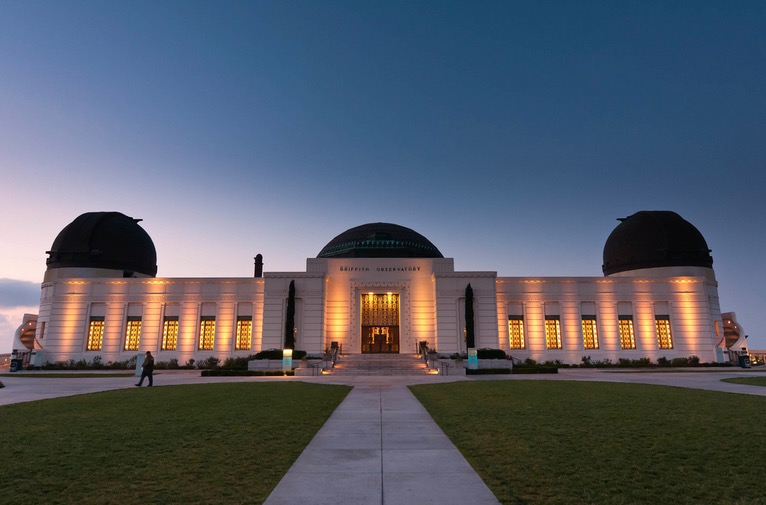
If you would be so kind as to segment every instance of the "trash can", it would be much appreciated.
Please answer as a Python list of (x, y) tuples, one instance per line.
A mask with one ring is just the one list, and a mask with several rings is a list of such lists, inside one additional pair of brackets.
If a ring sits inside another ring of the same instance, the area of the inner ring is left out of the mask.
[(21, 370), (23, 366), (23, 360), (21, 359), (11, 359), (10, 363), (10, 367), (9, 371), (12, 372), (17, 372)]
[(738, 355), (739, 366), (742, 368), (751, 368), (751, 366), (750, 359), (748, 355), (740, 355), (739, 357)]

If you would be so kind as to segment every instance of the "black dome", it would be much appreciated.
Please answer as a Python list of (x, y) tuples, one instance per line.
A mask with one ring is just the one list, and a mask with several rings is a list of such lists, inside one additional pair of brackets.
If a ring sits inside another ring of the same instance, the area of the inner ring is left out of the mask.
[(332, 239), (318, 254), (317, 258), (444, 258), (439, 250), (425, 237), (411, 229), (394, 224), (384, 223), (369, 223), (349, 229)]
[(707, 244), (703, 236), (694, 226), (673, 211), (640, 211), (626, 218), (618, 219), (622, 222), (611, 233), (604, 246), (602, 268), (605, 275), (646, 268), (681, 266), (692, 266), (712, 268), (713, 261)]
[(127, 277), (135, 273), (139, 273), (155, 277), (157, 272), (156, 252), (153, 242), (145, 230), (138, 225), (139, 219), (134, 219), (118, 212), (93, 212), (82, 214), (61, 231), (54, 241), (47, 260), (47, 269), (74, 267), (122, 270)]

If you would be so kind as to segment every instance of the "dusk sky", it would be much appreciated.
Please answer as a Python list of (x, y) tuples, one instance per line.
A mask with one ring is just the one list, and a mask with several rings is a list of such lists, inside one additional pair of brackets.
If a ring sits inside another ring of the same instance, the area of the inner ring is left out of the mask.
[(382, 221), (408, 226), (429, 238), (461, 270), (491, 270), (502, 276), (601, 276), (603, 245), (620, 218), (642, 210), (673, 210), (699, 228), (713, 253), (722, 311), (736, 311), (752, 349), (766, 349), (766, 194), (766, 3), (762, 1), (329, 1), (152, 1), (0, 0), (0, 327), (0, 353), (8, 352), (24, 312), (36, 313), (48, 249), (61, 229), (85, 211), (118, 211), (138, 219), (155, 242), (160, 277), (247, 277), (253, 275), (253, 255), (264, 254), (265, 271), (300, 271), (338, 233), (364, 223)]

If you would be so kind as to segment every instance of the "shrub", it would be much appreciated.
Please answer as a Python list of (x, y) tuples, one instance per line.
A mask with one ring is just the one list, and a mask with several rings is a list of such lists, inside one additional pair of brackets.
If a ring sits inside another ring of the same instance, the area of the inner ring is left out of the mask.
[(119, 362), (113, 362), (109, 361), (105, 366), (105, 368), (110, 369), (122, 370), (127, 369), (127, 361)]
[(244, 357), (230, 357), (226, 358), (221, 366), (221, 369), (228, 370), (247, 370), (248, 358)]
[(631, 359), (619, 358), (617, 366), (624, 367), (638, 368), (645, 367), (650, 367), (652, 364), (650, 358), (644, 357), (645, 358), (634, 359), (636, 360)]
[(670, 363), (670, 365), (676, 367), (699, 366), (700, 360), (698, 356), (692, 355), (693, 356), (674, 358)]
[[(248, 357), (248, 359), (254, 359), (258, 360), (267, 359), (274, 359), (281, 360), (283, 357), (283, 351), (280, 349), (268, 349), (257, 353), (253, 356)], [(307, 352), (303, 350), (294, 350), (292, 358), (297, 360), (301, 359), (307, 355)]]
[[(281, 360), (283, 357), (283, 353), (282, 349), (269, 349), (258, 352), (254, 355), (248, 357), (247, 359), (252, 359), (259, 360), (266, 359)], [(293, 359), (301, 359), (306, 356), (307, 352), (303, 350), (293, 350)]]
[(514, 368), (519, 367), (525, 368), (534, 367), (538, 365), (536, 361), (534, 359), (528, 358), (523, 361), (524, 362), (514, 363)]
[(668, 367), (672, 364), (671, 363), (669, 359), (665, 357), (659, 357), (658, 359), (657, 357), (657, 362), (658, 366), (663, 367)]
[(505, 351), (501, 349), (482, 348), (477, 350), (477, 355), (478, 359), (506, 359), (507, 357)]
[(204, 377), (211, 376), (286, 376), (291, 376), (295, 373), (291, 371), (286, 372), (281, 370), (231, 370), (216, 369), (212, 370), (202, 370), (200, 375)]
[(135, 356), (125, 361), (109, 362), (103, 367), (106, 369), (124, 370), (129, 369), (135, 369), (136, 363), (136, 358)]
[(200, 369), (213, 369), (217, 368), (219, 361), (218, 357), (212, 356), (204, 360), (197, 362), (197, 367)]
[(269, 359), (282, 359), (282, 349), (270, 349), (264, 350), (259, 352), (254, 355), (254, 359), (258, 360)]
[[(177, 370), (183, 368), (193, 368), (193, 365), (189, 367), (184, 366), (184, 367), (180, 366), (177, 359), (173, 358), (166, 362), (155, 362), (155, 369), (170, 370)], [(189, 360), (192, 361), (194, 360)]]
[(45, 370), (96, 370), (109, 369), (122, 370), (135, 368), (136, 358), (134, 357), (126, 361), (110, 362), (103, 364), (101, 356), (95, 356), (91, 362), (88, 362), (84, 359), (77, 361), (71, 359), (67, 361), (47, 362), (39, 368)]

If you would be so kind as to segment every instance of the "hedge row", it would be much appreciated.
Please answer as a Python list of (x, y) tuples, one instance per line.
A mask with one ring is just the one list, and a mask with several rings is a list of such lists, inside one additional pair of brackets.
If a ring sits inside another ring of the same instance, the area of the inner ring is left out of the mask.
[(204, 377), (213, 376), (286, 376), (293, 376), (294, 372), (290, 371), (286, 372), (281, 370), (236, 370), (214, 369), (209, 370), (202, 370), (200, 375)]
[[(283, 357), (283, 353), (282, 349), (269, 349), (256, 353), (252, 358), (258, 360), (269, 359), (277, 359), (281, 360)], [(294, 360), (299, 360), (307, 355), (307, 351), (301, 350), (294, 350), (292, 356)]]
[(502, 374), (554, 374), (558, 373), (558, 368), (547, 366), (538, 366), (540, 367), (526, 368), (515, 368), (511, 369), (505, 368), (496, 368), (474, 369), (466, 369), (466, 375)]
[(466, 375), (474, 375), (495, 374), (508, 374), (512, 373), (510, 368), (486, 368), (484, 369), (466, 369)]

